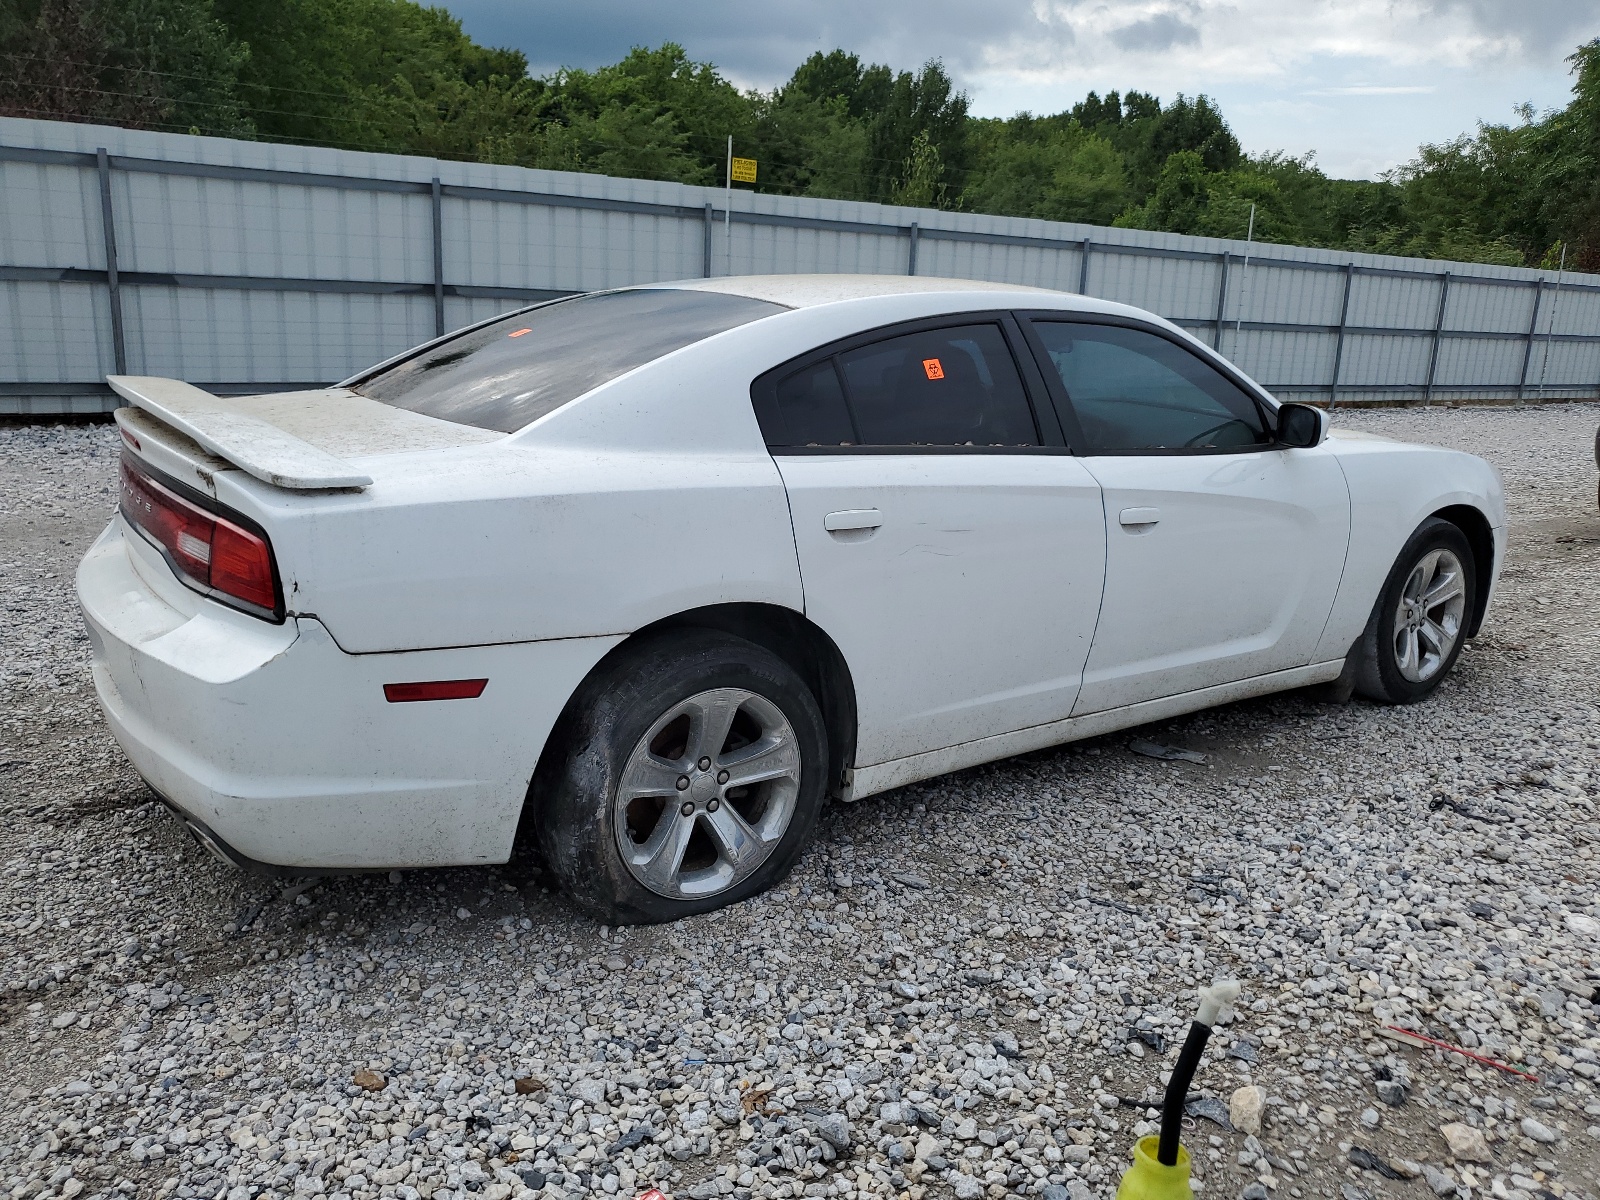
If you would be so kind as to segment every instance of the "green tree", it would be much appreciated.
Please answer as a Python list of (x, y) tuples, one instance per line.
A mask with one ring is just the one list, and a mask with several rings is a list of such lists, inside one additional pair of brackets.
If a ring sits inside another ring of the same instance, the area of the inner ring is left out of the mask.
[(1133, 90), (1124, 95), (1112, 90), (1103, 98), (1093, 92), (1066, 114), (1081, 127), (1106, 139), (1123, 155), (1128, 183), (1135, 201), (1143, 203), (1154, 190), (1171, 154), (1189, 150), (1197, 154), (1204, 169), (1213, 172), (1235, 169), (1243, 160), (1241, 148), (1215, 103), (1204, 95), (1192, 99), (1181, 94), (1165, 108), (1156, 96)]
[(1531, 140), (1544, 165), (1537, 177), (1546, 234), (1572, 245), (1576, 253), (1569, 256), (1569, 264), (1580, 264), (1584, 270), (1600, 270), (1600, 38), (1582, 45), (1569, 59), (1576, 77), (1572, 100), (1566, 109), (1552, 116)]
[[(882, 107), (868, 115), (865, 198), (889, 202), (908, 182), (907, 168), (920, 135), (937, 155), (940, 185), (949, 192), (960, 189), (970, 160), (967, 145), (968, 97), (957, 91), (941, 63), (931, 60), (916, 74), (903, 72), (896, 76)], [(925, 165), (930, 161), (925, 152), (919, 162)]]
[(1367, 239), (1374, 248), (1399, 253), (1530, 264), (1540, 263), (1553, 243), (1570, 245), (1568, 264), (1587, 270), (1600, 269), (1600, 39), (1580, 47), (1569, 59), (1575, 78), (1572, 101), (1563, 109), (1536, 115), (1529, 105), (1519, 108), (1517, 124), (1480, 124), (1476, 134), (1421, 148), (1417, 157), (1390, 177), (1403, 196), (1402, 213)]
[(1127, 205), (1129, 194), (1122, 156), (1109, 141), (1070, 119), (1037, 118), (1024, 114), (1006, 121), (974, 122), (975, 165), (962, 196), (962, 206), (974, 211), (1108, 225)]
[(850, 117), (845, 99), (836, 96), (820, 100), (786, 86), (769, 95), (754, 94), (751, 99), (756, 115), (756, 128), (745, 146), (759, 162), (759, 190), (847, 199), (863, 199), (867, 150), (867, 128), (863, 121)]
[(214, 0), (216, 14), (250, 55), (239, 73), (238, 94), (262, 136), (276, 140), (412, 153), (447, 151), (470, 155), (484, 142), (504, 144), (513, 129), (472, 126), (491, 116), (505, 123), (528, 121), (543, 86), (526, 78), (526, 60), (521, 52), (480, 47), (463, 33), (459, 21), (441, 8), (428, 8), (403, 0)]
[(238, 75), (248, 62), (248, 51), (232, 41), (214, 13), (211, 0), (0, 0), (0, 115), (103, 122), (139, 128), (170, 129), (228, 136), (249, 136), (255, 131), (234, 95)]
[[(639, 177), (666, 179), (689, 183), (718, 184), (724, 180), (727, 135), (732, 134), (741, 151), (753, 141), (758, 115), (752, 102), (709, 64), (692, 62), (682, 47), (669, 43), (655, 50), (635, 48), (621, 62), (593, 71), (564, 70), (550, 79), (539, 117), (550, 125), (550, 144), (563, 149), (557, 158), (570, 169), (605, 171), (632, 163)], [(536, 165), (556, 165), (545, 156)]]
[(890, 198), (892, 204), (928, 208), (946, 208), (947, 185), (944, 181), (944, 165), (938, 150), (924, 129), (915, 135), (900, 176), (893, 186)]
[(781, 91), (796, 94), (818, 102), (842, 100), (846, 116), (857, 119), (877, 114), (888, 106), (895, 77), (889, 66), (880, 64), (866, 65), (855, 55), (837, 49), (826, 54), (815, 52), (802, 63)]
[(1247, 166), (1227, 171), (1209, 171), (1200, 150), (1179, 150), (1168, 157), (1149, 200), (1122, 213), (1115, 222), (1117, 226), (1160, 230), (1185, 234), (1242, 239), (1251, 233), (1253, 209), (1253, 237), (1260, 241), (1286, 243), (1303, 242), (1305, 232), (1280, 187), (1270, 175)]

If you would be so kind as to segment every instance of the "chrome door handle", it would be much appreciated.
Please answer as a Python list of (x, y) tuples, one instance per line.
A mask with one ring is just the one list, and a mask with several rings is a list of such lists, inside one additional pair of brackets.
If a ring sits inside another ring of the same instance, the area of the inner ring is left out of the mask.
[(1159, 508), (1149, 507), (1135, 507), (1122, 510), (1119, 515), (1120, 525), (1140, 532), (1159, 522), (1161, 514)]
[(883, 523), (882, 513), (876, 509), (851, 509), (837, 511), (827, 514), (824, 519), (824, 528), (830, 532), (875, 529)]

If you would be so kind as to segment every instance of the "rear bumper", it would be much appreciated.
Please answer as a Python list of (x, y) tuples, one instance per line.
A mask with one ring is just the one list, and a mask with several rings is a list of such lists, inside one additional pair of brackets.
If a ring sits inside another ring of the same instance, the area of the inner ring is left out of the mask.
[[(159, 559), (152, 561), (118, 517), (93, 546), (78, 572), (78, 595), (94, 647), (94, 682), (108, 725), (137, 770), (166, 802), (249, 865), (306, 870), (372, 869), (500, 862), (508, 859), (532, 771), (551, 727), (580, 680), (620, 638), (593, 638), (390, 654), (346, 655), (316, 619), (302, 616), (276, 626), (166, 587)], [(486, 677), (491, 682), (477, 699), (411, 703), (387, 703), (384, 683)]]

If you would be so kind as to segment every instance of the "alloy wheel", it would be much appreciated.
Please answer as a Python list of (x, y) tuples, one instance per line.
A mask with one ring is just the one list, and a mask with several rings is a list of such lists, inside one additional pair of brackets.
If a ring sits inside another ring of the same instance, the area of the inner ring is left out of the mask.
[(1423, 556), (1408, 575), (1396, 609), (1393, 631), (1393, 649), (1396, 667), (1405, 679), (1417, 683), (1429, 681), (1443, 668), (1461, 635), (1466, 603), (1463, 566), (1455, 553), (1447, 549), (1436, 549)]
[(614, 832), (622, 860), (636, 880), (655, 894), (676, 899), (701, 899), (729, 889), (753, 873), (777, 848), (789, 826), (799, 793), (802, 758), (793, 727), (778, 706), (755, 692), (737, 688), (718, 688), (691, 695), (661, 714), (635, 746), (621, 775), (613, 808)]

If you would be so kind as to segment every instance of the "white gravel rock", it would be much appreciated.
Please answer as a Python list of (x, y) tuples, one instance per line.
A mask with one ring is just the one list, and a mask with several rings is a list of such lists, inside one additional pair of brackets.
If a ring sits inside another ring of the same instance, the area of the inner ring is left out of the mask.
[(1266, 1100), (1266, 1091), (1257, 1085), (1246, 1085), (1236, 1089), (1230, 1098), (1228, 1109), (1229, 1120), (1234, 1128), (1243, 1133), (1252, 1135), (1261, 1133), (1262, 1117)]
[[(1137, 1129), (1150, 1129), (1201, 985), (1236, 976), (1245, 987), (1236, 1015), (1218, 1026), (1196, 1085), (1199, 1117), (1184, 1137), (1207, 1195), (1339, 1196), (1346, 1185), (1377, 1196), (1386, 1181), (1351, 1164), (1358, 1143), (1391, 1164), (1414, 1159), (1434, 1192), (1452, 1195), (1470, 1160), (1450, 1169), (1439, 1127), (1455, 1126), (1496, 1165), (1474, 1175), (1474, 1196), (1502, 1175), (1595, 1200), (1600, 1126), (1594, 985), (1600, 982), (1600, 730), (1592, 665), (1600, 659), (1600, 527), (1590, 450), (1600, 408), (1340, 413), (1339, 424), (1484, 452), (1507, 481), (1513, 542), (1493, 614), (1434, 699), (1397, 710), (1291, 693), (1161, 723), (1137, 736), (1204, 754), (1203, 764), (1130, 754), (1126, 734), (977, 769), (825, 813), (816, 844), (783, 887), (727, 911), (660, 928), (600, 929), (572, 913), (529, 859), (501, 867), (273, 882), (239, 874), (203, 856), (153, 798), (103, 728), (87, 677), (88, 645), (71, 597), (72, 570), (114, 503), (116, 438), (108, 426), (0, 426), (0, 612), (0, 1029), (0, 1196), (413, 1200), (626, 1200), (656, 1184), (676, 1200), (1102, 1198), (1115, 1190)], [(1385, 1041), (1382, 1025), (1412, 1027), (1539, 1077), (1535, 1084), (1454, 1055)], [(1260, 1090), (1256, 1131), (1226, 1129), (1227, 1100), (1242, 1086)], [(1384, 1104), (1378, 1133), (1361, 1124), (1375, 1097)]]
[(1555, 1144), (1559, 1139), (1559, 1134), (1553, 1129), (1532, 1117), (1524, 1117), (1519, 1124), (1523, 1135), (1535, 1142), (1543, 1144)]

